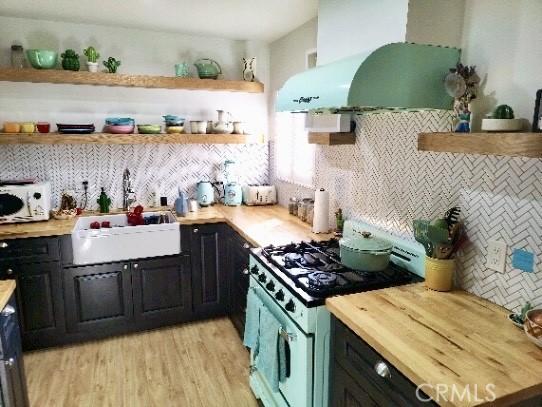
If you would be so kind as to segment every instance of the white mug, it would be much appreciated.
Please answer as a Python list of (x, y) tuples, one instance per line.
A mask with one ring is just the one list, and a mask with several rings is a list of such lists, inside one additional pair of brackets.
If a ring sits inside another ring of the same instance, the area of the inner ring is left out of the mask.
[(197, 200), (192, 199), (189, 203), (189, 211), (192, 212), (198, 212), (198, 204)]

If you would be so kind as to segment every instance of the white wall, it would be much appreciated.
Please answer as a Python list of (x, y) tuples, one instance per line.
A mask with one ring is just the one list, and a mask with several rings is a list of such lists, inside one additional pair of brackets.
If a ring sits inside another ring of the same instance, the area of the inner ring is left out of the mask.
[(318, 66), (362, 52), (375, 49), (385, 44), (404, 41), (406, 32), (408, 5), (408, 0), (320, 0), (319, 4), (318, 27)]
[(466, 9), (463, 34), (463, 62), (470, 65), (476, 65), (479, 73), (483, 79), (481, 96), (474, 104), (473, 108), (476, 128), (485, 114), (491, 112), (497, 104), (508, 104), (513, 107), (517, 118), (532, 120), (536, 90), (542, 88), (542, 48), (540, 42), (542, 35), (542, 4), (540, 0), (466, 0)]
[[(1, 82), (0, 87), (0, 122), (8, 120), (18, 121), (83, 122), (94, 122), (100, 129), (105, 117), (131, 115), (139, 122), (161, 123), (163, 114), (177, 114), (193, 120), (216, 120), (216, 108), (230, 111), (237, 120), (247, 121), (258, 132), (267, 134), (267, 106), (265, 94), (245, 94), (239, 93), (149, 89), (140, 89), (17, 83)], [(19, 42), (26, 48), (48, 48), (62, 52), (67, 48), (72, 48), (80, 54), (81, 66), (84, 71), (86, 59), (81, 51), (89, 45), (94, 45), (101, 54), (100, 61), (111, 55), (122, 61), (119, 73), (174, 75), (174, 64), (183, 61), (192, 62), (201, 57), (211, 57), (222, 65), (225, 79), (240, 79), (242, 75), (241, 57), (259, 54), (261, 58), (258, 62), (261, 79), (268, 83), (267, 44), (232, 40), (83, 24), (76, 24), (37, 20), (0, 17), (0, 65), (9, 66), (10, 44)]]

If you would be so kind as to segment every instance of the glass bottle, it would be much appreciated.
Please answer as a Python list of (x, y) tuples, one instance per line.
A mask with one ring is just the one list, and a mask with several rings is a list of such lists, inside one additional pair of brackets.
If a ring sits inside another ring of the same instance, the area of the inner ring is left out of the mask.
[(20, 69), (24, 68), (24, 51), (22, 46), (20, 45), (12, 45), (11, 48), (11, 64), (12, 68), (15, 68)]

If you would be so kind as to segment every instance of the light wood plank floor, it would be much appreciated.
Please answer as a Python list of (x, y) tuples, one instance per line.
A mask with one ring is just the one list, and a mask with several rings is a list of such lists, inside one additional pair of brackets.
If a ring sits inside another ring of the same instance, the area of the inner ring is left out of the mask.
[(185, 407), (241, 407), (258, 405), (248, 385), (248, 353), (243, 346), (232, 324), (227, 318), (223, 318), (112, 338), (78, 345), (26, 353), (24, 358), (31, 407), (100, 407), (104, 406), (149, 407), (153, 406), (168, 407), (180, 406)]

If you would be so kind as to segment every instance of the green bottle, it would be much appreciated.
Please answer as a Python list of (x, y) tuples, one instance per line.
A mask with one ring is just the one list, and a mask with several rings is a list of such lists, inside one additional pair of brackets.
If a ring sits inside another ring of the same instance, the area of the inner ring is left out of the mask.
[(110, 210), (111, 200), (107, 195), (105, 192), (103, 187), (102, 186), (100, 195), (97, 201), (99, 205), (100, 209), (100, 213), (109, 213)]

